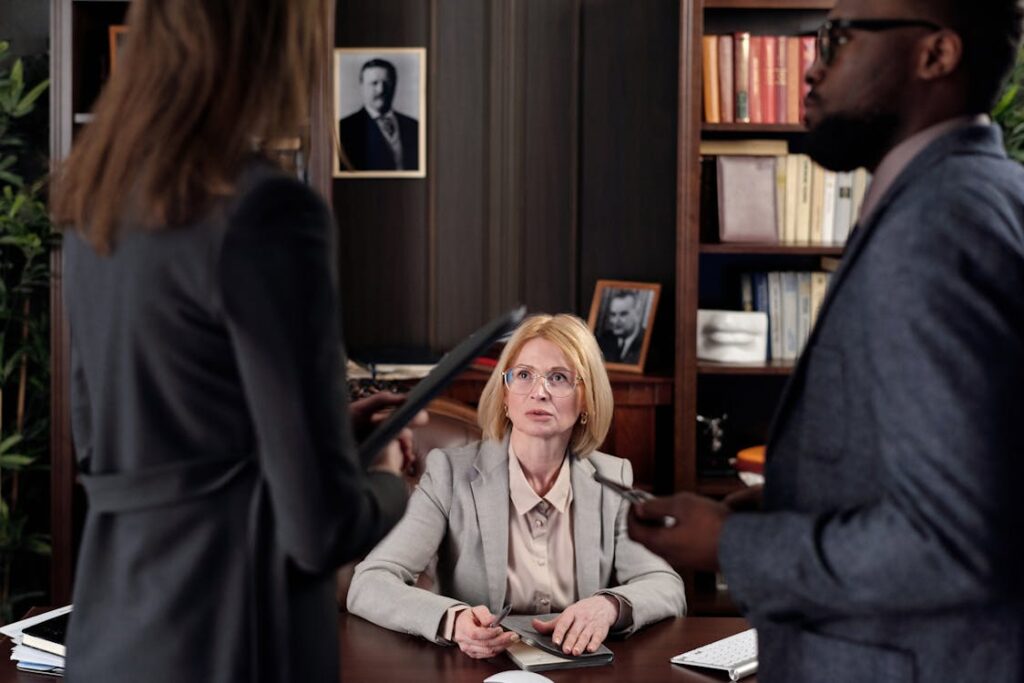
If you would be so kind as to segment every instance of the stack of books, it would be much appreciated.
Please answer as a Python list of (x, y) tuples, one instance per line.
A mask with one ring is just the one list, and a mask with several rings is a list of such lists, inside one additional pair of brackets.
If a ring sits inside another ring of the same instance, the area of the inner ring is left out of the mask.
[(63, 677), (65, 653), (64, 638), (72, 606), (69, 605), (1, 627), (0, 632), (11, 640), (13, 644), (11, 659), (16, 661), (18, 670)]

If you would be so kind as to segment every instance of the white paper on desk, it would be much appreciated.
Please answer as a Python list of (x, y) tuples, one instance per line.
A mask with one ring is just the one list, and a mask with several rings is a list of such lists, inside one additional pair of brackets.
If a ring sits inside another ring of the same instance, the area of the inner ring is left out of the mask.
[(0, 634), (8, 637), (20, 644), (21, 640), (21, 635), (25, 628), (72, 611), (72, 605), (68, 605), (23, 620), (11, 623), (0, 628)]
[(45, 651), (23, 645), (16, 645), (12, 650), (10, 659), (14, 661), (28, 662), (38, 664), (49, 666), (54, 666), (63, 668), (65, 664), (65, 658)]

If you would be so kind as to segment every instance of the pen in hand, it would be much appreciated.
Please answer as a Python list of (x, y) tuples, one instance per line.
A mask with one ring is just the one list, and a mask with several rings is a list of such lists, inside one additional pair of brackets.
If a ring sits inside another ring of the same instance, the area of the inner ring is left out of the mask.
[(511, 612), (512, 608), (510, 604), (503, 607), (503, 608), (491, 623), (491, 627), (500, 625), (500, 624)]

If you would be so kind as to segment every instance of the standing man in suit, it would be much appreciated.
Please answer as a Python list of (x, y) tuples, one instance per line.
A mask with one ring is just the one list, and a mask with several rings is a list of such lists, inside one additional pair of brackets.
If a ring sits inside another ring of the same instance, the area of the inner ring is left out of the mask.
[(640, 303), (636, 292), (631, 290), (616, 290), (611, 296), (606, 317), (607, 328), (598, 335), (598, 342), (606, 362), (630, 364), (638, 364), (645, 333), (641, 318), (642, 314)]
[(375, 58), (367, 61), (361, 67), (359, 80), (364, 107), (340, 120), (339, 135), (343, 151), (342, 164), (344, 170), (418, 170), (418, 123), (416, 119), (395, 111), (392, 107), (397, 81), (397, 72), (394, 65), (386, 60)]
[[(1024, 681), (1024, 573), (1018, 488), (1023, 475), (1021, 391), (1024, 376), (1024, 170), (1006, 158), (999, 129), (986, 116), (1017, 53), (1023, 16), (1017, 0), (839, 0), (818, 33), (818, 58), (806, 74), (807, 147), (818, 162), (835, 171), (865, 166), (875, 173), (857, 224), (809, 341), (785, 391), (770, 434), (763, 495), (720, 503), (686, 493), (635, 507), (630, 534), (677, 565), (723, 572), (734, 600), (759, 632), (761, 681)], [(648, 526), (643, 522), (668, 513), (680, 522), (672, 530)]]

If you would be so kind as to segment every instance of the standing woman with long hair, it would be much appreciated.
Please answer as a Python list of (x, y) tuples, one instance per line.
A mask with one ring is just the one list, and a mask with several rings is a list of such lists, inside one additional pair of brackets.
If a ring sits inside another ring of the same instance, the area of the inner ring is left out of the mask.
[[(311, 83), (327, 65), (328, 0), (132, 0), (124, 62), (104, 91), (53, 188), (53, 214), (64, 230), (64, 291), (71, 332), (71, 413), (78, 464), (89, 503), (78, 559), (67, 659), (68, 681), (189, 681), (338, 680), (333, 568), (372, 547), (401, 515), (406, 500), (402, 449), (391, 448), (366, 472), (357, 460), (345, 410), (337, 298), (331, 264), (329, 211), (314, 192), (267, 161), (276, 142), (307, 137)], [(355, 427), (362, 428), (385, 399), (351, 406)]]

